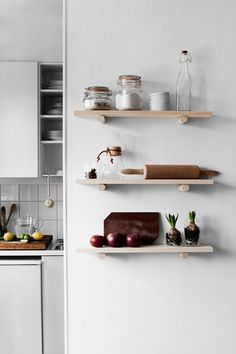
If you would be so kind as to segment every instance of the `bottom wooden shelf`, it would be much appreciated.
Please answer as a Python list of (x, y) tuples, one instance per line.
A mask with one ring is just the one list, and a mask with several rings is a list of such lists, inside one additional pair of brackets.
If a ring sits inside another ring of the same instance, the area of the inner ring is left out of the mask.
[(127, 247), (122, 247), (118, 248), (108, 247), (97, 248), (90, 246), (81, 246), (75, 251), (81, 253), (85, 253), (98, 254), (102, 258), (107, 255), (114, 254), (139, 254), (162, 253), (168, 253), (168, 254), (172, 253), (179, 254), (183, 258), (187, 258), (190, 253), (213, 253), (213, 247), (210, 245), (206, 245), (202, 244), (195, 246), (169, 246), (164, 244), (162, 245), (158, 245), (144, 246), (135, 248)]

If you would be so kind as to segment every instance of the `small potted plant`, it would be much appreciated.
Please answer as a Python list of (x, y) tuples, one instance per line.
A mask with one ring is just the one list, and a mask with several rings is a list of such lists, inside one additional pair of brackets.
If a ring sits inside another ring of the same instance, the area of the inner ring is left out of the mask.
[(196, 225), (195, 220), (196, 216), (196, 212), (194, 211), (190, 211), (189, 214), (189, 224), (185, 229), (185, 234), (186, 244), (189, 245), (197, 245), (198, 243), (200, 232), (200, 228)]
[(178, 218), (179, 214), (175, 215), (177, 216), (169, 214), (168, 217), (166, 214), (166, 218), (168, 222), (171, 227), (169, 231), (166, 234), (166, 243), (171, 246), (179, 246), (182, 244), (182, 240), (181, 233), (176, 227), (176, 225)]

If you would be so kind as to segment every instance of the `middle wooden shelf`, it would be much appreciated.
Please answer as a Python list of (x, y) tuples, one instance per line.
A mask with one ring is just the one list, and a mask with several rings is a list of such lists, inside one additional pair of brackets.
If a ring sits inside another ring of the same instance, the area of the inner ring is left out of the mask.
[(176, 185), (178, 188), (178, 190), (184, 192), (189, 190), (189, 186), (192, 185), (213, 185), (214, 183), (214, 179), (140, 179), (121, 178), (119, 179), (77, 179), (76, 182), (77, 184), (88, 185), (94, 185), (98, 186), (100, 190), (105, 190), (107, 185)]

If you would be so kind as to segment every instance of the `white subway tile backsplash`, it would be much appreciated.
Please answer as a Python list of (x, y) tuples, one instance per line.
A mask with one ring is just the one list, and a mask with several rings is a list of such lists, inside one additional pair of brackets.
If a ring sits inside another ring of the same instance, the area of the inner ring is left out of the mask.
[(38, 218), (38, 202), (20, 202), (20, 217), (31, 216), (34, 218)]
[(9, 222), (7, 226), (7, 230), (10, 232), (15, 233), (15, 220), (14, 222), (13, 220)]
[(58, 220), (57, 225), (57, 232), (58, 238), (62, 238), (64, 237), (63, 234), (64, 236), (63, 231), (63, 222), (62, 220)]
[(49, 235), (53, 235), (53, 238), (56, 239), (57, 237), (57, 221), (48, 220), (44, 220), (44, 223), (42, 228), (42, 232), (45, 234)]
[(57, 219), (62, 220), (63, 218), (63, 202), (57, 202)]
[[(46, 199), (48, 195), (47, 190), (47, 184), (41, 184), (43, 185), (39, 185), (39, 201), (45, 201), (45, 199)], [(53, 200), (56, 200), (57, 196), (57, 189), (55, 184), (52, 184), (50, 187), (50, 195)]]
[(44, 224), (42, 232), (46, 234), (52, 234), (55, 240), (58, 237), (63, 238), (63, 189), (62, 184), (51, 184), (51, 196), (55, 203), (54, 208), (47, 208), (44, 204), (44, 202), (47, 197), (47, 184), (38, 184), (34, 183), (24, 184), (20, 182), (22, 184), (10, 184), (7, 180), (6, 184), (0, 184), (0, 206), (5, 205), (7, 217), (9, 214), (10, 208), (13, 203), (15, 203), (17, 207), (16, 212), (12, 216), (11, 220), (8, 225), (9, 231), (15, 232), (15, 220), (19, 217), (31, 216), (34, 218), (41, 218)]
[(56, 202), (52, 208), (49, 208), (45, 206), (44, 202), (39, 202), (39, 217), (43, 219), (52, 220), (56, 220), (57, 216), (57, 214), (56, 209), (57, 207)]
[(5, 201), (18, 201), (19, 199), (19, 185), (15, 185), (16, 184), (12, 185), (1, 185), (1, 203)]
[(62, 184), (58, 184), (57, 187), (57, 201), (63, 201), (63, 185)]
[(20, 201), (38, 201), (39, 199), (39, 189), (38, 185), (28, 184), (21, 184), (20, 187)]

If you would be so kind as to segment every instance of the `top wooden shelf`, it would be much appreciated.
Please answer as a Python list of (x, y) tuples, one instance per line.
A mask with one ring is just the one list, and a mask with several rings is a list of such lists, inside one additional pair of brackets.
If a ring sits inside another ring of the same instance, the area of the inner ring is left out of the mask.
[(213, 112), (207, 111), (152, 111), (148, 110), (134, 111), (129, 111), (107, 110), (100, 111), (98, 110), (75, 110), (73, 114), (77, 117), (86, 118), (97, 118), (101, 123), (105, 123), (107, 118), (165, 118), (176, 118), (180, 124), (185, 124), (188, 120), (190, 118), (200, 119), (205, 118), (210, 118), (213, 116)]

